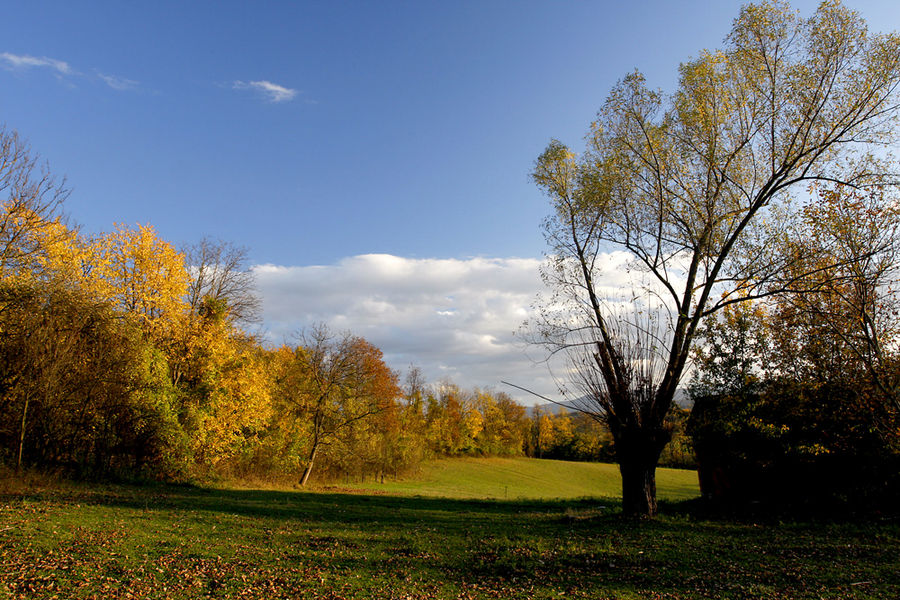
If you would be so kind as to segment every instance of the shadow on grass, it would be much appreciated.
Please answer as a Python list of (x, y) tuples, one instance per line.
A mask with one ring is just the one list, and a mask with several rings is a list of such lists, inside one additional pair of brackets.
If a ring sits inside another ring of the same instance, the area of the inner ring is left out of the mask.
[[(142, 539), (153, 565), (169, 574), (172, 564), (193, 572), (216, 572), (223, 589), (239, 590), (237, 576), (301, 586), (325, 580), (338, 597), (386, 597), (375, 593), (400, 584), (409, 597), (459, 597), (466, 590), (489, 590), (471, 597), (557, 597), (560, 592), (597, 591), (589, 597), (613, 597), (622, 592), (667, 592), (674, 598), (721, 597), (816, 597), (825, 589), (827, 597), (897, 597), (898, 585), (891, 582), (900, 556), (900, 528), (801, 524), (760, 526), (747, 523), (696, 519), (697, 502), (661, 503), (661, 518), (642, 523), (620, 517), (620, 503), (611, 499), (490, 501), (334, 493), (326, 491), (223, 490), (184, 486), (72, 486), (25, 495), (7, 495), (0, 499), (5, 504), (47, 503), (65, 509), (93, 506), (127, 509), (113, 518), (124, 522), (143, 513), (152, 518), (152, 526), (165, 530), (176, 517), (192, 516), (161, 540), (151, 536)], [(850, 583), (870, 581), (873, 595), (864, 595), (865, 587), (846, 588)], [(79, 551), (91, 561), (99, 549), (87, 545)], [(127, 570), (128, 566), (112, 562), (102, 568)], [(199, 539), (194, 545), (183, 546), (186, 536)]]
[(591, 510), (597, 513), (614, 514), (619, 510), (619, 501), (608, 498), (592, 498), (552, 500), (492, 500), (450, 499), (431, 496), (409, 496), (313, 491), (238, 490), (160, 484), (139, 486), (128, 485), (76, 486), (18, 494), (0, 494), (0, 503), (26, 498), (67, 503), (92, 504), (141, 509), (168, 510), (185, 510), (279, 519), (302, 519), (310, 516), (314, 519), (345, 522), (377, 520), (381, 523), (407, 522), (410, 515), (420, 514), (430, 520), (445, 514), (456, 520), (461, 514), (482, 515), (487, 518), (520, 517), (524, 513), (556, 513), (568, 510)]

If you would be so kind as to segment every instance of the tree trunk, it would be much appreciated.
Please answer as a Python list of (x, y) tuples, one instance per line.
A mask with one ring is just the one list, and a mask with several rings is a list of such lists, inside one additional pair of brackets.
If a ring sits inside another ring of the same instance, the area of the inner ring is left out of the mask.
[(24, 400), (24, 404), (21, 422), (20, 432), (20, 436), (16, 466), (16, 472), (18, 473), (21, 469), (23, 454), (24, 443), (26, 427), (26, 420), (29, 403), (29, 398), (26, 392)]
[(319, 444), (315, 443), (312, 449), (306, 465), (302, 477), (300, 481), (300, 486), (305, 486), (310, 476), (314, 463), (318, 450)]
[(620, 462), (619, 466), (622, 480), (623, 513), (627, 516), (653, 518), (657, 513), (656, 486), (655, 476), (656, 463), (650, 464), (635, 459), (634, 461)]
[(643, 518), (654, 518), (657, 513), (656, 486), (655, 473), (661, 452), (672, 435), (664, 428), (660, 427), (649, 431), (638, 429), (620, 432), (614, 441), (617, 461), (619, 465), (622, 482), (623, 513), (627, 516)]

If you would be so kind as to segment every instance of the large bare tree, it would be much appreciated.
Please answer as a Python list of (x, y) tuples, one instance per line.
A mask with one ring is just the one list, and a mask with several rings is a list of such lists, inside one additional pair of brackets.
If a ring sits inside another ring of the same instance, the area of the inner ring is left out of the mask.
[[(532, 177), (550, 198), (553, 210), (545, 225), (551, 251), (544, 275), (557, 294), (546, 302), (536, 331), (553, 352), (569, 355), (571, 373), (596, 415), (606, 421), (613, 435), (622, 478), (625, 513), (650, 516), (656, 513), (655, 470), (660, 453), (671, 437), (666, 423), (698, 327), (704, 318), (730, 304), (796, 287), (803, 277), (784, 277), (794, 257), (781, 251), (788, 222), (796, 215), (792, 202), (817, 181), (860, 189), (892, 183), (884, 165), (884, 147), (895, 139), (900, 79), (900, 38), (895, 34), (870, 34), (861, 16), (836, 1), (824, 1), (810, 19), (801, 18), (784, 2), (774, 1), (744, 6), (721, 50), (707, 51), (681, 65), (679, 88), (670, 96), (648, 88), (641, 73), (631, 73), (615, 86), (590, 129), (587, 151), (579, 157), (555, 140), (538, 159)], [(609, 251), (624, 251), (630, 258), (629, 266), (647, 285), (627, 311), (611, 299), (597, 278)]]
[(237, 323), (248, 324), (260, 322), (261, 302), (255, 288), (255, 279), (252, 272), (248, 267), (248, 252), (246, 248), (231, 243), (204, 237), (201, 241), (185, 248), (184, 252), (191, 276), (188, 292), (191, 310), (196, 313), (211, 308), (210, 303), (217, 304)]

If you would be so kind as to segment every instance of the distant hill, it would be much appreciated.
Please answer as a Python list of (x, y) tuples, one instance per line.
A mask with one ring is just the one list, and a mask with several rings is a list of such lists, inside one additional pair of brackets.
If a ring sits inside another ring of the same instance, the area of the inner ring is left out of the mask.
[[(541, 411), (557, 413), (562, 412), (578, 412), (579, 408), (590, 409), (591, 404), (586, 396), (578, 399), (560, 401), (557, 403), (544, 403), (529, 407), (529, 414), (532, 415), (535, 409), (540, 408)], [(676, 391), (674, 401), (676, 405), (683, 409), (690, 409), (693, 403), (686, 389), (679, 387)]]

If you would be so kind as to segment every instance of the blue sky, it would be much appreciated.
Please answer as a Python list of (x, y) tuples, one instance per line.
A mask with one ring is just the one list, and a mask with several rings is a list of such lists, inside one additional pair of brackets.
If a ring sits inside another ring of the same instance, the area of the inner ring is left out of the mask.
[[(271, 266), (263, 278), (291, 274), (304, 280), (263, 284), (267, 315), (272, 339), (317, 319), (372, 335), (398, 368), (416, 360), (414, 343), (402, 352), (387, 346), (435, 326), (429, 322), (399, 322), (390, 336), (366, 328), (388, 322), (359, 320), (345, 309), (363, 296), (383, 303), (397, 287), (393, 275), (370, 289), (350, 285), (349, 297), (312, 309), (304, 299), (321, 295), (322, 273), (339, 281), (371, 255), (386, 256), (376, 264), (409, 273), (468, 264), (487, 293), (500, 276), (484, 278), (485, 268), (530, 268), (508, 309), (517, 315), (529, 280), (537, 291), (534, 264), (545, 249), (539, 228), (547, 203), (527, 179), (531, 163), (553, 136), (579, 148), (589, 123), (615, 80), (638, 67), (654, 86), (674, 88), (678, 63), (723, 40), (741, 2), (542, 2), (518, 0), (387, 2), (29, 2), (6, 3), (0, 33), (0, 122), (19, 131), (73, 189), (67, 211), (88, 233), (109, 230), (114, 222), (152, 224), (164, 238), (180, 245), (208, 235), (249, 247), (253, 263)], [(500, 371), (514, 359), (508, 333), (475, 332), (510, 347), (495, 360), (474, 352), (468, 362), (485, 368), (479, 376), (447, 354), (427, 359), (426, 370), (434, 379), (444, 370), (463, 384), (488, 385), (505, 377)], [(900, 11), (894, 2), (852, 1), (874, 29), (900, 29)], [(478, 306), (474, 291), (468, 306), (432, 306), (435, 319)], [(442, 298), (463, 297), (455, 289), (449, 277)], [(793, 6), (808, 15), (817, 3), (803, 0)], [(506, 330), (514, 320), (506, 314), (496, 319)], [(457, 328), (458, 342), (473, 332)], [(313, 282), (306, 267), (319, 267)]]

